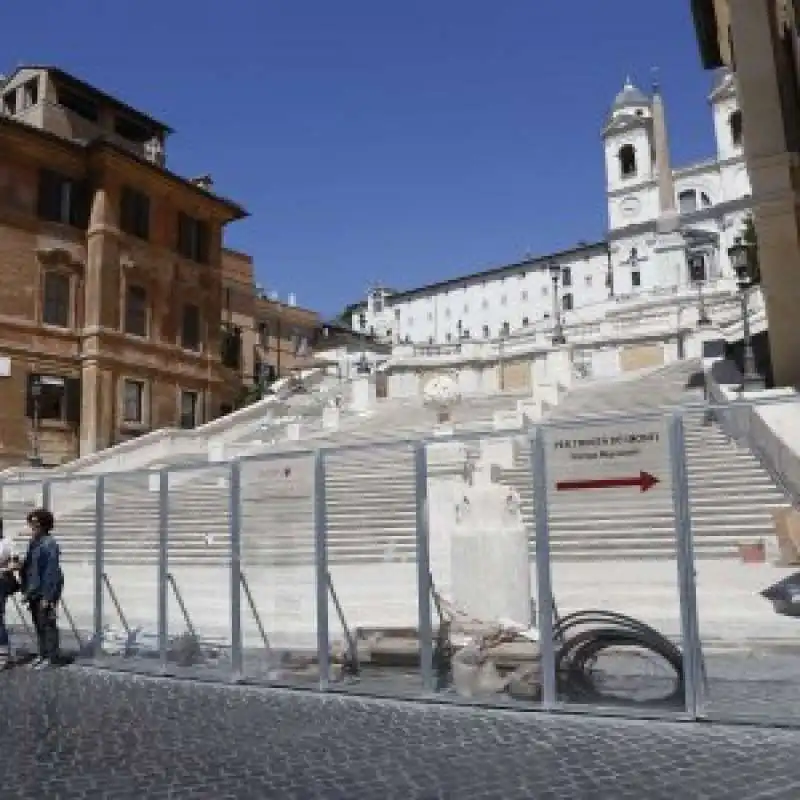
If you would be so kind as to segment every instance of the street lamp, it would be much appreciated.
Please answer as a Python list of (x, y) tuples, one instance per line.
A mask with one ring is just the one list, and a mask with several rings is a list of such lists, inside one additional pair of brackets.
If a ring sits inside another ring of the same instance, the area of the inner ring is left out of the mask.
[(41, 411), (40, 406), (42, 391), (41, 379), (38, 375), (32, 377), (30, 390), (32, 402), (32, 412), (31, 453), (29, 458), (30, 466), (35, 467), (42, 467), (42, 460), (40, 452), (40, 427)]
[(549, 269), (552, 285), (553, 318), (554, 322), (552, 336), (552, 344), (559, 345), (565, 344), (566, 340), (564, 335), (561, 316), (559, 289), (559, 282), (561, 278), (561, 267), (555, 263), (551, 263)]
[(737, 285), (740, 291), (740, 297), (743, 331), (743, 363), (742, 390), (763, 388), (763, 382), (756, 369), (749, 318), (749, 291), (754, 284), (752, 277), (751, 264), (751, 247), (741, 241), (741, 237), (736, 237), (733, 245), (728, 250), (729, 259), (737, 279)]
[(696, 252), (688, 254), (688, 263), (690, 280), (695, 285), (698, 295), (698, 325), (703, 326), (710, 324), (710, 320), (706, 313), (705, 302), (703, 292), (703, 285), (705, 281), (705, 257), (703, 253)]

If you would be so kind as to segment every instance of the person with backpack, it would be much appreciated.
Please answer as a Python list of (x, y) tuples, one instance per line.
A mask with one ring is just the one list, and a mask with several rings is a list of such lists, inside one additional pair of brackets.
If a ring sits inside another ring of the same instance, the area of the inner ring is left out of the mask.
[(31, 540), (21, 569), (22, 591), (29, 608), (37, 637), (38, 649), (38, 658), (34, 660), (33, 667), (40, 668), (57, 665), (59, 657), (59, 634), (57, 622), (57, 607), (63, 592), (64, 580), (60, 562), (60, 549), (52, 533), (55, 521), (52, 513), (40, 507), (28, 513), (27, 521), (31, 531)]
[(19, 565), (17, 561), (13, 542), (4, 536), (2, 519), (0, 519), (0, 671), (7, 669), (10, 665), (10, 645), (8, 629), (6, 623), (6, 611), (8, 599), (19, 590), (19, 584), (15, 572)]

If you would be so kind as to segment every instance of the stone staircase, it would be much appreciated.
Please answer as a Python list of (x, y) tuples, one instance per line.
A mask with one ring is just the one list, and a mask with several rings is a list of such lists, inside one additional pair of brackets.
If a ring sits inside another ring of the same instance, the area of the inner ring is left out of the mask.
[[(325, 484), (329, 563), (404, 561), (415, 559), (416, 489), (413, 441), (431, 435), (436, 420), (432, 411), (418, 403), (385, 401), (372, 414), (344, 419), (340, 431), (320, 431), (300, 441), (263, 445), (259, 453), (241, 459), (241, 552), (243, 568), (312, 563), (314, 552), (314, 448), (355, 446), (344, 450), (331, 449), (327, 455)], [(229, 559), (229, 464), (192, 463), (168, 466), (168, 565), (225, 565)], [(159, 472), (148, 470), (111, 473), (104, 477), (105, 565), (156, 565), (159, 553)], [(56, 514), (65, 561), (89, 564), (94, 561), (96, 508), (94, 490), (96, 476), (77, 475), (51, 481), (51, 506)], [(494, 413), (513, 411), (519, 398), (513, 394), (466, 399), (452, 414), (452, 423), (459, 432), (492, 430)], [(22, 527), (25, 511), (41, 501), (41, 484), (14, 485), (13, 499), (4, 496), (3, 514), (9, 528)], [(438, 449), (430, 447), (429, 476), (464, 471), (464, 461), (436, 455)]]
[[(754, 455), (734, 442), (700, 410), (687, 410), (684, 416), (684, 432), (690, 490), (690, 506), (695, 555), (699, 558), (728, 558), (737, 556), (737, 544), (775, 537), (771, 512), (790, 504)], [(549, 497), (551, 551), (554, 560), (647, 559), (675, 558), (676, 551), (675, 519), (670, 495), (663, 493), (633, 493), (621, 503), (618, 494), (606, 495), (591, 492)], [(620, 380), (571, 392), (547, 420), (554, 424), (574, 417), (654, 410), (702, 401), (702, 393), (693, 387), (700, 362), (685, 362), (653, 371), (634, 382)], [(529, 447), (523, 446), (516, 451), (514, 467), (503, 471), (501, 480), (521, 493), (523, 518), (533, 532), (533, 495)]]

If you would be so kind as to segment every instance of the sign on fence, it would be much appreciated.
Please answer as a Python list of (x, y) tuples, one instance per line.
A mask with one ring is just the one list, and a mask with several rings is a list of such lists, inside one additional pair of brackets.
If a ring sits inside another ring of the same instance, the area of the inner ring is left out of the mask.
[(647, 492), (671, 490), (671, 469), (669, 449), (668, 419), (661, 418), (649, 420), (631, 420), (614, 424), (588, 424), (584, 426), (554, 427), (547, 431), (547, 468), (550, 491), (563, 496), (567, 493), (623, 492), (626, 496)]

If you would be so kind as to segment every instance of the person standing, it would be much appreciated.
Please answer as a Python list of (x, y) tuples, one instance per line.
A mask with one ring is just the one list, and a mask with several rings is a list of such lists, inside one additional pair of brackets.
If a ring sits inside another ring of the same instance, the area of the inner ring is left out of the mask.
[(57, 664), (59, 656), (59, 634), (57, 622), (57, 607), (62, 595), (64, 583), (63, 573), (60, 564), (60, 549), (53, 535), (54, 517), (50, 511), (40, 508), (27, 513), (27, 521), (31, 531), (31, 538), (26, 556), (21, 569), (23, 594), (30, 610), (37, 637), (38, 657), (33, 663), (34, 667), (41, 668)]
[(7, 601), (20, 588), (14, 571), (18, 565), (16, 561), (15, 549), (12, 541), (4, 536), (2, 519), (0, 519), (0, 671), (5, 670), (10, 664), (10, 648), (9, 635), (6, 620)]

